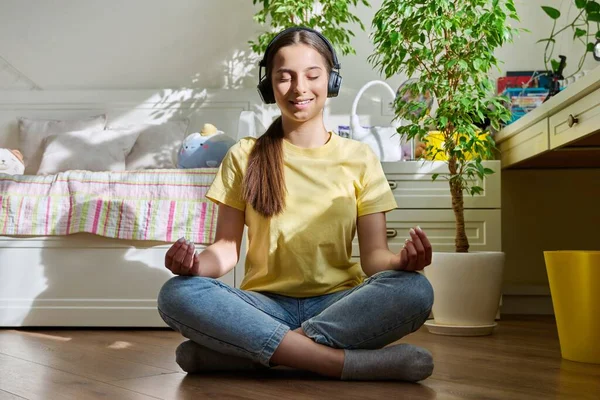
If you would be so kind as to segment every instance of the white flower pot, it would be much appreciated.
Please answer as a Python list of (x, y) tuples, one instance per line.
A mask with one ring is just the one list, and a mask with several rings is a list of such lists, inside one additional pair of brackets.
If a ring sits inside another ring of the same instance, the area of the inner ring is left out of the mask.
[(434, 252), (431, 265), (425, 268), (424, 273), (433, 286), (434, 292), (433, 317), (435, 326), (452, 326), (448, 334), (460, 334), (460, 327), (473, 330), (472, 335), (488, 334), (492, 331), (477, 329), (477, 327), (488, 327), (493, 328), (499, 305), (501, 293), (503, 271), (505, 256), (503, 252), (446, 253), (442, 252)]

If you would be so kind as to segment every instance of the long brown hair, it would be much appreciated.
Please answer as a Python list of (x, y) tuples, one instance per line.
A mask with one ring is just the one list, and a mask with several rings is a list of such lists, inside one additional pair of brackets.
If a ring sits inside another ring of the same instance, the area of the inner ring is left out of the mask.
[[(274, 120), (265, 133), (258, 138), (249, 156), (247, 169), (243, 182), (243, 198), (261, 215), (268, 218), (279, 214), (284, 210), (286, 189), (284, 175), (283, 139), (284, 135), (281, 116)], [(272, 80), (272, 69), (274, 57), (282, 47), (298, 44), (308, 45), (320, 53), (326, 62), (328, 76), (333, 66), (333, 58), (329, 48), (318, 35), (309, 31), (299, 30), (290, 32), (279, 37), (276, 42), (272, 43), (266, 56), (266, 79)]]

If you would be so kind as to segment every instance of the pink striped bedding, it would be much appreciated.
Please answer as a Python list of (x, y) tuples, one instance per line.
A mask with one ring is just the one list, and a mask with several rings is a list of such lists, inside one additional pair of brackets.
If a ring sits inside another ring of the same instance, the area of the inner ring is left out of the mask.
[(172, 169), (114, 172), (70, 171), (48, 176), (29, 175), (15, 176), (0, 174), (0, 236), (20, 235), (51, 236), (85, 232), (120, 239), (172, 242), (183, 236), (199, 244), (213, 243), (216, 227), (217, 208), (205, 195), (216, 173), (216, 168), (179, 170)]

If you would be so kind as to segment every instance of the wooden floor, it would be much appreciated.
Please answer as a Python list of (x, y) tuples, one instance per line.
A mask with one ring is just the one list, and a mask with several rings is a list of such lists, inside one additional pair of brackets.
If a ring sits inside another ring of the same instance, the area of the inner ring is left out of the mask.
[(388, 382), (342, 382), (329, 380), (304, 372), (279, 368), (255, 374), (213, 374), (198, 376), (185, 376), (174, 361), (174, 349), (182, 339), (177, 333), (165, 330), (0, 330), (0, 399), (115, 399), (253, 399), (458, 399), (600, 399), (600, 365), (577, 363), (561, 359), (555, 323), (551, 317), (504, 317), (494, 335), (475, 338), (446, 337), (429, 334), (424, 328), (401, 341), (427, 347), (434, 354), (435, 368), (433, 376), (419, 384)]

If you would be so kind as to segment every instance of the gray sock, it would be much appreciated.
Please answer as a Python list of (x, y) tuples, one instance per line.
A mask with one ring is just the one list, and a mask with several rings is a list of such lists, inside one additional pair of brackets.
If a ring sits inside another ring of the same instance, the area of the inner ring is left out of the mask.
[(430, 376), (433, 370), (433, 361), (431, 353), (426, 349), (408, 344), (401, 344), (374, 350), (345, 350), (345, 359), (341, 379), (344, 380), (398, 380), (416, 382), (424, 379)]
[(179, 345), (176, 350), (176, 363), (186, 372), (191, 373), (215, 371), (231, 371), (256, 370), (268, 368), (262, 365), (246, 358), (223, 354), (198, 344), (190, 340), (187, 340)]

